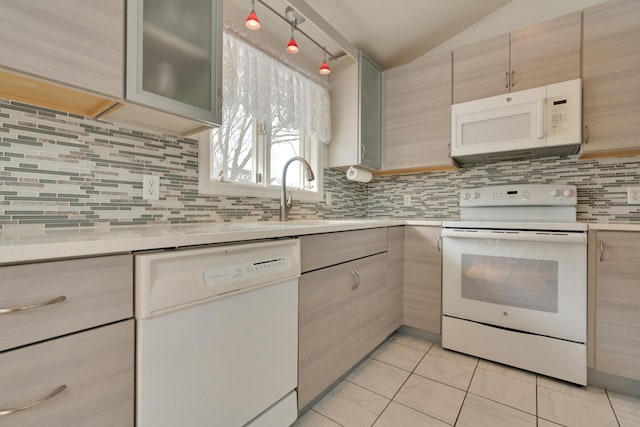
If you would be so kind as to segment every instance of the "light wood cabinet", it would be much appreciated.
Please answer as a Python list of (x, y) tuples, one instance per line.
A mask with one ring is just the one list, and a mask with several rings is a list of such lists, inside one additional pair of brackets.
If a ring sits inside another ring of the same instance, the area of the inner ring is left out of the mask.
[(332, 140), (328, 147), (328, 166), (336, 168), (346, 168), (352, 165), (359, 165), (371, 169), (380, 169), (382, 153), (381, 149), (382, 129), (381, 125), (382, 115), (382, 73), (379, 67), (360, 51), (357, 62), (345, 58), (343, 63), (337, 65), (332, 72), (330, 79), (332, 87), (331, 104)]
[(584, 10), (583, 59), (583, 117), (585, 141), (582, 147), (582, 157), (587, 158), (610, 154), (640, 154), (640, 119), (640, 77), (640, 2), (633, 0), (611, 0)]
[(574, 79), (580, 78), (580, 66), (582, 19), (581, 12), (575, 12), (506, 34), (501, 35), (454, 50), (453, 57), (453, 104), (507, 93)]
[(0, 387), (0, 407), (4, 410), (15, 408), (42, 398), (59, 387), (66, 386), (60, 393), (41, 403), (22, 411), (2, 416), (2, 425), (7, 427), (50, 426), (134, 426), (134, 320), (128, 320), (114, 324), (6, 352), (0, 354), (0, 376), (2, 380)]
[(4, 411), (16, 410), (1, 416), (3, 426), (86, 426), (134, 426), (134, 369), (133, 272), (133, 260), (130, 254), (0, 266), (0, 306), (3, 310), (0, 338), (0, 408)]
[(404, 233), (404, 279), (403, 302), (403, 324), (412, 327), (435, 334), (440, 334), (441, 326), (441, 242), (440, 238), (441, 228), (428, 226), (406, 226)]
[(124, 0), (57, 0), (39, 1), (5, 0), (0, 3), (0, 67), (5, 70), (0, 72), (0, 97), (90, 116), (95, 116), (124, 97)]
[(592, 257), (590, 261), (596, 265), (595, 341), (595, 367), (599, 371), (640, 381), (640, 308), (640, 283), (636, 269), (640, 261), (640, 237), (638, 233), (628, 232), (612, 232), (598, 231), (596, 235), (596, 251), (591, 251)]
[[(352, 249), (351, 253), (342, 252), (341, 258), (324, 258), (323, 262), (314, 264), (314, 269), (301, 275), (299, 285), (299, 344), (298, 407), (302, 410), (320, 394), (337, 380), (385, 339), (390, 332), (390, 323), (397, 323), (397, 318), (392, 322), (391, 317), (398, 317), (398, 308), (392, 305), (401, 303), (396, 291), (389, 291), (387, 241), (387, 228), (304, 236), (300, 239), (303, 260), (316, 254), (321, 255), (329, 248), (337, 248), (336, 242), (341, 242)], [(393, 258), (398, 259), (398, 231), (392, 231)], [(361, 257), (366, 252), (365, 247), (377, 247), (378, 253)], [(399, 277), (396, 269), (394, 280)], [(375, 235), (378, 242), (370, 239)], [(357, 242), (370, 242), (364, 245)]]
[(385, 86), (385, 154), (383, 166), (385, 170), (398, 170), (416, 168), (423, 168), (452, 165), (450, 154), (451, 132), (450, 118), (451, 114), (452, 57), (450, 52), (433, 56), (427, 56), (384, 72)]
[(388, 230), (388, 240), (387, 263), (388, 267), (387, 274), (387, 290), (384, 299), (387, 303), (388, 308), (387, 317), (386, 335), (391, 334), (403, 324), (403, 293), (404, 271), (404, 226), (399, 227), (390, 227)]

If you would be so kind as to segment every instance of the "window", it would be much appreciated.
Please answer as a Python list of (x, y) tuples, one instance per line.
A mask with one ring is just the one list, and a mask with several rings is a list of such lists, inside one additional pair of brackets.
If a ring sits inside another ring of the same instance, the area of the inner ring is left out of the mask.
[(279, 197), (283, 167), (290, 158), (296, 156), (304, 157), (311, 165), (317, 178), (312, 182), (305, 181), (303, 166), (298, 162), (292, 162), (287, 171), (287, 187), (294, 190), (294, 198), (310, 200), (322, 200), (322, 142), (328, 142), (330, 133), (329, 93), (328, 89), (235, 36), (225, 32), (223, 75), (223, 122), (221, 127), (202, 135), (200, 141), (200, 165), (199, 190), (206, 193), (247, 196)]

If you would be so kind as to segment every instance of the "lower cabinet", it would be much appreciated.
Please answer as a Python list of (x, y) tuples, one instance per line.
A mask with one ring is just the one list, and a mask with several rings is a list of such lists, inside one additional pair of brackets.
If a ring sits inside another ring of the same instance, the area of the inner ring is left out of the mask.
[[(134, 416), (134, 322), (132, 319), (9, 351), (0, 354), (0, 376), (2, 384), (0, 388), (0, 411), (19, 409), (14, 413), (4, 415), (0, 424), (5, 427), (50, 426), (133, 426)], [(36, 402), (32, 407), (24, 407)]]
[(596, 251), (591, 252), (591, 261), (596, 265), (595, 344), (595, 367), (599, 371), (640, 381), (640, 283), (636, 269), (640, 261), (640, 233), (628, 232), (608, 232), (598, 231), (596, 235)]
[[(387, 229), (378, 229), (380, 253), (340, 263), (320, 268), (302, 274), (299, 284), (299, 351), (298, 406), (301, 410), (383, 341), (389, 335), (389, 312), (397, 312), (399, 308), (391, 309), (388, 291), (387, 261)], [(330, 242), (340, 238), (342, 233), (331, 233), (323, 235), (309, 236), (309, 242), (322, 238)], [(302, 257), (309, 256), (309, 248), (302, 237)], [(371, 234), (371, 230), (362, 230), (362, 235)], [(354, 249), (354, 255), (361, 252)]]
[(387, 323), (386, 330), (387, 336), (403, 325), (403, 293), (404, 271), (404, 226), (388, 228), (388, 240), (387, 263), (388, 267), (387, 274), (387, 290), (385, 300), (387, 303)]
[(404, 279), (403, 302), (403, 324), (418, 329), (440, 335), (441, 325), (441, 253), (440, 239), (441, 228), (433, 226), (406, 226), (404, 232)]

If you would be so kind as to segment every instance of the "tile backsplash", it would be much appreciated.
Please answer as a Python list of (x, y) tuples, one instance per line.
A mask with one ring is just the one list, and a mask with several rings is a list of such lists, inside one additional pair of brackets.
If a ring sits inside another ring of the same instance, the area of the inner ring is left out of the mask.
[[(0, 99), (0, 228), (66, 227), (238, 221), (277, 221), (279, 213), (279, 199), (217, 196), (197, 194), (198, 141), (116, 124)], [(328, 169), (324, 171), (324, 188), (332, 194), (332, 204), (299, 202), (291, 212), (291, 219), (369, 217), (435, 219), (459, 218), (458, 191), (464, 188), (512, 183), (548, 183), (573, 184), (578, 187), (578, 220), (592, 222), (640, 223), (640, 206), (626, 205), (626, 186), (640, 186), (640, 157), (579, 161), (573, 156), (496, 163), (450, 171), (374, 178), (367, 186), (347, 181), (342, 172)], [(142, 178), (144, 174), (159, 175), (161, 182), (161, 201), (142, 200)], [(412, 206), (404, 206), (404, 194), (411, 194)]]
[[(238, 221), (259, 221), (278, 220), (280, 200), (267, 198), (214, 196), (198, 194), (198, 149), (196, 140), (155, 133), (149, 130), (129, 128), (108, 122), (0, 99), (0, 228), (32, 227), (61, 227)], [(346, 181), (343, 173), (325, 169), (324, 186), (332, 192), (332, 204), (297, 202), (290, 214), (291, 218), (337, 218), (366, 216), (367, 187)], [(142, 177), (145, 173), (160, 176), (161, 201), (142, 200)]]

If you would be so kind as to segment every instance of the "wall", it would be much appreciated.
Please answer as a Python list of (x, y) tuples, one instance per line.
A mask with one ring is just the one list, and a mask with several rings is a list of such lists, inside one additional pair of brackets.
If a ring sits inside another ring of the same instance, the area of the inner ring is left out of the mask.
[(557, 17), (581, 10), (593, 5), (604, 2), (605, 0), (513, 0), (448, 40), (429, 51), (426, 55), (436, 54), (442, 52), (453, 50), (471, 43), (509, 32)]
[[(578, 190), (578, 199), (577, 216), (579, 221), (594, 222), (640, 223), (640, 206), (626, 205), (626, 186), (640, 186), (640, 157), (616, 158), (583, 161), (577, 160), (575, 156), (564, 156), (522, 161), (507, 161), (460, 169), (456, 171), (428, 173), (377, 178), (369, 184), (369, 193), (367, 207), (369, 217), (381, 217), (451, 219), (459, 219), (459, 193), (461, 189), (490, 185), (513, 184), (569, 184), (576, 185)], [(406, 193), (412, 195), (412, 207), (403, 207), (403, 197)]]
[[(159, 134), (147, 130), (124, 127), (108, 122), (88, 119), (75, 115), (0, 99), (0, 228), (64, 227), (238, 221), (258, 221), (277, 220), (279, 215), (279, 199), (199, 195), (197, 191), (197, 144), (196, 140)], [(332, 207), (321, 203), (296, 203), (290, 214), (291, 219), (359, 217), (366, 216), (367, 187), (346, 181), (343, 173), (325, 169), (324, 188), (332, 193)], [(160, 175), (160, 201), (147, 201), (142, 199), (142, 174)]]

